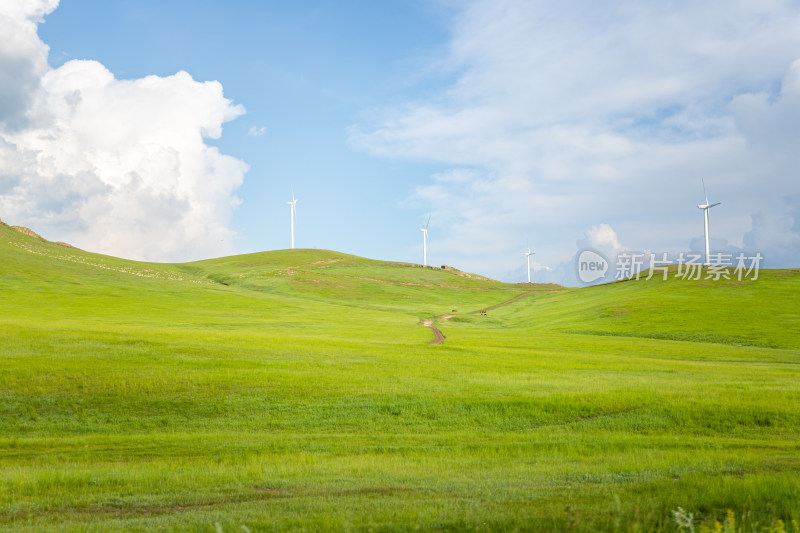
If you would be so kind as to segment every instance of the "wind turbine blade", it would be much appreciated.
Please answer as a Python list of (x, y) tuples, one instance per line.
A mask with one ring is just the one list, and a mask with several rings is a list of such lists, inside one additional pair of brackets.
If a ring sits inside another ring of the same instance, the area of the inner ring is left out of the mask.
[(719, 202), (712, 204), (708, 205), (708, 208), (710, 208), (721, 204), (721, 202)]
[(426, 231), (427, 230), (430, 222), (431, 216), (429, 213), (429, 217), (425, 226)]
[(704, 178), (701, 178), (702, 186), (703, 184), (704, 196), (706, 201), (706, 205), (710, 204), (709, 203), (705, 185), (704, 182)]

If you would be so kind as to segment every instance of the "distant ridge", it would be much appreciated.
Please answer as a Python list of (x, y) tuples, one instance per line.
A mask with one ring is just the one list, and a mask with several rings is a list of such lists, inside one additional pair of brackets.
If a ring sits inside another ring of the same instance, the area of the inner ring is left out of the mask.
[(11, 228), (19, 232), (32, 237), (37, 238), (41, 240), (47, 240), (43, 238), (43, 237), (32, 230), (26, 227), (20, 226), (11, 226)]
[(489, 281), (490, 279), (477, 274), (470, 274), (462, 271), (454, 267), (446, 265), (439, 267), (431, 265), (423, 265), (414, 263), (400, 262), (388, 262), (387, 265), (394, 266), (424, 268), (438, 270), (444, 270), (459, 276), (478, 280)]
[[(49, 241), (34, 231), (29, 228), (22, 226), (10, 226), (4, 222), (0, 218), (0, 224), (7, 226), (25, 235), (47, 242), (53, 242)], [(58, 241), (52, 243), (65, 247), (77, 249), (76, 247), (68, 243)]]

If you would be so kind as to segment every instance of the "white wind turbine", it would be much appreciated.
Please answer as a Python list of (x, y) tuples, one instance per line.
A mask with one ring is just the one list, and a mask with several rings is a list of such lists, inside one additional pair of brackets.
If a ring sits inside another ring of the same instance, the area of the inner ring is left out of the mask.
[(531, 267), (530, 263), (531, 259), (531, 255), (535, 255), (535, 253), (530, 250), (530, 247), (528, 242), (528, 250), (525, 254), (527, 259), (527, 282), (531, 284), (531, 275), (530, 271)]
[(294, 196), (293, 191), (292, 192), (292, 201), (286, 203), (290, 206), (290, 219), (291, 249), (294, 249), (294, 220), (296, 212), (296, 205), (297, 201)]
[(715, 206), (720, 205), (721, 201), (710, 205), (708, 198), (706, 190), (704, 183), (704, 180), (702, 180), (705, 198), (705, 204), (698, 204), (698, 208), (704, 210), (704, 215), (705, 249), (705, 266), (708, 267), (709, 265), (709, 209)]
[(427, 244), (428, 228), (431, 216), (429, 215), (428, 221), (425, 226), (420, 230), (423, 234), (423, 265), (427, 267)]

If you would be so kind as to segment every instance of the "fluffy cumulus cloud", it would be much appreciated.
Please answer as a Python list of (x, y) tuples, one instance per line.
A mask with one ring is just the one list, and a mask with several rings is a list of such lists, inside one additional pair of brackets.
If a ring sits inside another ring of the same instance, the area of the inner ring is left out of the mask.
[(231, 251), (234, 233), (230, 228), (231, 215), (238, 202), (235, 193), (248, 166), (206, 144), (205, 139), (220, 137), (223, 124), (245, 112), (225, 98), (219, 82), (197, 82), (184, 71), (168, 77), (151, 76), (132, 80), (120, 80), (96, 61), (71, 61), (56, 69), (47, 68), (47, 48), (36, 35), (36, 24), (56, 6), (57, 1), (13, 1), (0, 6), (0, 28), (5, 30), (0, 53), (0, 73), (9, 65), (20, 75), (0, 78), (0, 95), (8, 95), (13, 102), (0, 108), (0, 211), (4, 220), (31, 226), (48, 238), (67, 241), (80, 247), (126, 257), (151, 260), (183, 260), (203, 258)]
[(24, 114), (31, 97), (38, 87), (41, 77), (47, 70), (47, 60), (48, 48), (37, 36), (37, 24), (42, 21), (44, 15), (52, 11), (59, 0), (38, 0), (16, 1), (12, 0), (0, 3), (0, 80), (0, 126), (7, 128), (18, 128), (24, 123)]
[[(414, 199), (426, 205), (441, 223), (439, 248), (451, 252), (452, 262), (507, 279), (520, 278), (521, 248), (529, 237), (540, 262), (555, 267), (575, 253), (575, 242), (588, 229), (607, 222), (635, 249), (670, 252), (688, 249), (702, 234), (702, 177), (708, 186), (710, 199), (724, 203), (712, 211), (712, 231), (727, 246), (763, 252), (770, 266), (798, 266), (796, 201), (800, 194), (800, 154), (800, 5), (794, 2), (701, 1), (600, 3), (580, 0), (559, 3), (506, 0), (471, 0), (455, 13), (448, 52), (436, 72), (452, 72), (452, 82), (434, 97), (385, 111), (376, 121), (351, 128), (351, 144), (380, 156), (428, 161), (451, 166), (415, 191)], [(778, 238), (772, 232), (789, 232), (794, 237)]]
[[(609, 224), (601, 223), (586, 230), (575, 242), (575, 253), (568, 259), (561, 262), (553, 268), (544, 270), (532, 281), (542, 283), (558, 283), (570, 286), (581, 286), (606, 282), (617, 278), (617, 271), (618, 259), (622, 253), (633, 253), (621, 243), (616, 232)], [(591, 280), (581, 279), (578, 271), (579, 263), (584, 252), (591, 252), (590, 259), (596, 259), (598, 254), (600, 259), (606, 262), (606, 270), (599, 273), (597, 278)]]

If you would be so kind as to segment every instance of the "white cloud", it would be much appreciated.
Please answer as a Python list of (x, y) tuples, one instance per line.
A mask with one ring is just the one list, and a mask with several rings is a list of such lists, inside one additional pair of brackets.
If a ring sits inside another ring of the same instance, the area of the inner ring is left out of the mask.
[(24, 124), (25, 118), (24, 113), (29, 103), (30, 98), (38, 88), (40, 79), (47, 69), (47, 56), (49, 49), (37, 36), (37, 24), (56, 7), (58, 0), (12, 0), (0, 3), (0, 70), (0, 127), (11, 128), (21, 128)]
[(254, 126), (251, 126), (248, 131), (246, 135), (255, 136), (263, 136), (266, 132), (267, 130), (266, 126), (263, 126), (258, 128)]
[(783, 79), (779, 93), (775, 96), (765, 91), (754, 94), (742, 94), (733, 100), (731, 107), (737, 127), (751, 146), (763, 151), (768, 151), (775, 155), (783, 153), (785, 149), (793, 149), (786, 154), (795, 156), (797, 147), (800, 142), (800, 74), (800, 58), (792, 63)]
[(769, 267), (775, 266), (800, 265), (800, 208), (796, 202), (791, 211), (785, 212), (779, 209), (765, 212), (760, 212), (752, 216), (752, 228), (744, 237), (744, 250), (761, 252), (764, 257), (764, 266)]
[(609, 224), (601, 223), (586, 230), (581, 237), (576, 241), (573, 255), (569, 260), (563, 261), (550, 271), (539, 276), (539, 282), (551, 282), (571, 286), (581, 286), (587, 284), (579, 279), (577, 268), (579, 255), (585, 250), (596, 252), (608, 262), (608, 269), (603, 277), (595, 280), (593, 284), (606, 282), (615, 279), (617, 268), (617, 260), (619, 253), (631, 251), (621, 243), (616, 232)]
[(616, 255), (625, 249), (619, 240), (618, 236), (611, 226), (607, 224), (600, 224), (589, 228), (578, 243), (580, 249), (594, 249), (600, 251), (609, 258)]
[[(150, 76), (132, 80), (119, 80), (101, 64), (94, 61), (71, 61), (56, 69), (41, 68), (39, 55), (48, 48), (33, 34), (38, 44), (13, 48), (8, 55), (17, 57), (17, 63), (35, 65), (26, 86), (36, 87), (25, 107), (25, 125), (0, 127), (0, 209), (4, 219), (31, 226), (50, 239), (67, 241), (79, 247), (125, 257), (152, 260), (179, 260), (198, 259), (232, 251), (233, 231), (230, 227), (232, 212), (239, 201), (234, 194), (248, 166), (204, 143), (206, 138), (219, 138), (224, 123), (244, 113), (244, 109), (225, 99), (219, 82), (197, 82), (184, 71), (168, 77)], [(22, 29), (17, 32), (30, 42), (34, 22), (49, 10), (16, 4), (17, 10), (6, 10), (5, 18)], [(13, 80), (1, 80), (0, 91), (11, 92), (18, 89)]]
[(387, 111), (379, 122), (352, 127), (350, 143), (378, 155), (444, 163), (453, 166), (416, 190), (414, 198), (448, 226), (440, 229), (439, 249), (451, 252), (448, 262), (501, 277), (518, 261), (516, 251), (528, 236), (544, 264), (557, 265), (574, 252), (569, 244), (586, 228), (607, 220), (635, 248), (669, 251), (687, 248), (694, 237), (702, 236), (702, 216), (694, 206), (703, 199), (700, 178), (705, 178), (711, 196), (724, 204), (714, 212), (713, 235), (740, 246), (753, 223), (750, 215), (780, 203), (781, 196), (800, 194), (800, 180), (796, 180), (798, 134), (800, 33), (800, 5), (788, 2), (626, 2), (610, 5), (586, 1), (554, 3), (505, 0), (472, 0), (454, 18), (447, 69), (459, 72), (458, 79), (434, 98)]

